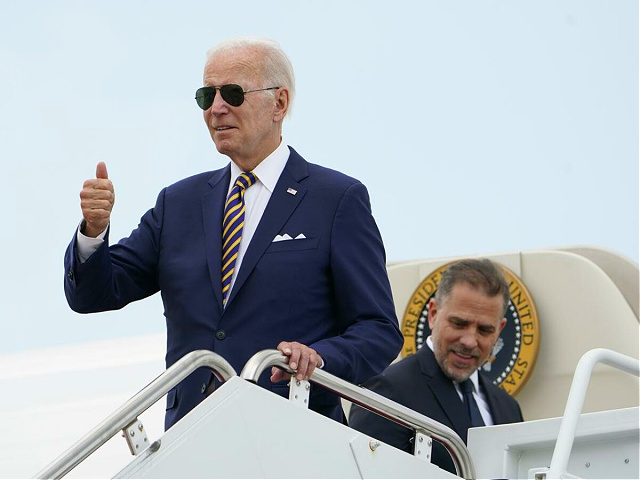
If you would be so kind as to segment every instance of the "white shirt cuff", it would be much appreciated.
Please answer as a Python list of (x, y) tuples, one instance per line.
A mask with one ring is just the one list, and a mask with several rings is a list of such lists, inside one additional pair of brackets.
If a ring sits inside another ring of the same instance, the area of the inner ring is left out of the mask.
[(77, 257), (80, 263), (85, 263), (94, 252), (103, 244), (107, 229), (106, 229), (95, 238), (86, 236), (80, 232), (82, 223), (77, 227), (77, 239), (76, 247)]

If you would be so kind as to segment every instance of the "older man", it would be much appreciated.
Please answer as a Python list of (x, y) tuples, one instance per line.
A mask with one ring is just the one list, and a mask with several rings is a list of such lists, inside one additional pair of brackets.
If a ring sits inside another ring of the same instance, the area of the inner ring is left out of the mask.
[[(486, 259), (478, 260), (461, 260), (450, 266), (443, 274), (435, 296), (428, 306), (429, 325), (432, 331), (425, 345), (415, 354), (387, 368), (384, 372), (365, 383), (366, 387), (454, 429), (466, 443), (468, 427), (518, 422), (524, 420), (517, 402), (477, 370), (489, 355), (506, 322), (504, 316), (509, 300), (508, 287), (498, 266)], [(413, 453), (413, 432), (354, 405), (350, 413), (349, 422), (352, 427), (407, 452)], [(455, 474), (453, 462), (443, 446), (434, 442), (431, 462)]]
[[(307, 379), (317, 366), (352, 382), (361, 382), (383, 370), (399, 352), (401, 341), (386, 271), (383, 244), (371, 212), (367, 189), (358, 181), (343, 174), (307, 162), (282, 140), (282, 124), (294, 96), (294, 73), (288, 58), (275, 41), (246, 39), (225, 42), (210, 50), (204, 70), (204, 86), (196, 91), (196, 100), (217, 150), (232, 160), (225, 168), (189, 177), (160, 191), (156, 205), (143, 216), (137, 229), (115, 245), (108, 246), (108, 229), (115, 193), (103, 162), (97, 165), (96, 178), (86, 181), (80, 194), (83, 220), (65, 255), (65, 292), (71, 309), (83, 313), (117, 309), (160, 291), (163, 300), (168, 333), (167, 367), (192, 350), (207, 349), (222, 355), (238, 372), (256, 351), (275, 347), (284, 353), (299, 379)], [(168, 393), (165, 427), (170, 427), (211, 392), (212, 374), (201, 368)], [(309, 407), (336, 420), (344, 419), (337, 396), (313, 389)], [(279, 369), (260, 378), (260, 385), (286, 396), (286, 378)]]

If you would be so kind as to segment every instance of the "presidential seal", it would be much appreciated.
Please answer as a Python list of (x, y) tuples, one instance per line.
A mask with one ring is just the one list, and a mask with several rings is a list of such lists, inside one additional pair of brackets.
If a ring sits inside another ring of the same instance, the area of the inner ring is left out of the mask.
[[(540, 331), (537, 313), (530, 294), (520, 279), (506, 267), (502, 266), (503, 272), (509, 288), (510, 300), (505, 316), (507, 321), (486, 362), (482, 365), (481, 370), (491, 378), (493, 382), (512, 396), (516, 395), (524, 386), (532, 373), (539, 349)], [(405, 357), (414, 353), (423, 346), (431, 331), (428, 320), (428, 303), (435, 294), (441, 277), (450, 264), (446, 264), (432, 272), (426, 277), (414, 292), (408, 304), (403, 317), (401, 327), (405, 342), (400, 356)]]

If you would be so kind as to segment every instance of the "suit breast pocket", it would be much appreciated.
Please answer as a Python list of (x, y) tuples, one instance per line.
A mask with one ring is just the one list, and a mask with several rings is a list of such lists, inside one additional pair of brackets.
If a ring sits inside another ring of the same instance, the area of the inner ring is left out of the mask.
[(302, 239), (286, 240), (274, 242), (268, 247), (265, 253), (267, 254), (271, 253), (296, 251), (305, 250), (316, 249), (319, 244), (319, 236), (314, 238), (306, 238)]

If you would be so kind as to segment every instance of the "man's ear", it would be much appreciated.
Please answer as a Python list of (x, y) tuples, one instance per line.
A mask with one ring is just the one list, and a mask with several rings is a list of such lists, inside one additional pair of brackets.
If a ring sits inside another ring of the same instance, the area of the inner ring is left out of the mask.
[(435, 299), (436, 298), (432, 298), (429, 303), (428, 308), (428, 320), (430, 329), (433, 331), (437, 313), (437, 303)]
[(287, 88), (282, 87), (276, 90), (275, 97), (275, 103), (274, 114), (273, 118), (275, 122), (279, 122), (283, 120), (288, 110), (289, 102), (289, 92)]
[(506, 325), (507, 320), (506, 318), (502, 318), (502, 319), (499, 326), (498, 331), (498, 336), (500, 333)]

